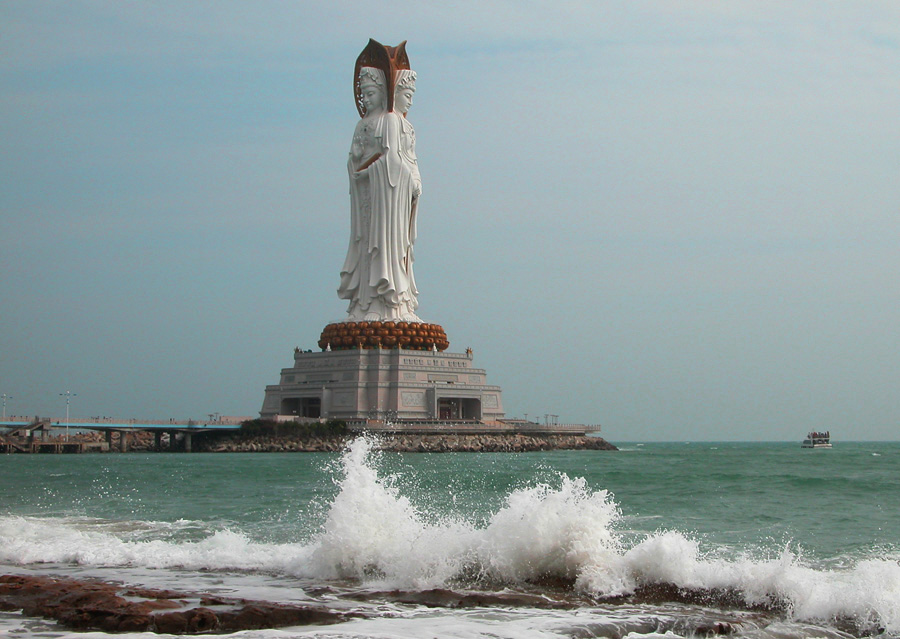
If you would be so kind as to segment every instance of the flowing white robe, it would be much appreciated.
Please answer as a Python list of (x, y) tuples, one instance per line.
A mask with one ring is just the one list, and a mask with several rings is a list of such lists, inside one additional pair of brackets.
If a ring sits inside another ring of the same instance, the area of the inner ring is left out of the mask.
[[(392, 112), (359, 121), (348, 163), (351, 203), (351, 232), (347, 255), (341, 274), (339, 297), (350, 301), (348, 312), (349, 319), (407, 319), (414, 317), (418, 302), (413, 270), (413, 245), (416, 235), (416, 204), (421, 185), (414, 150), (414, 129), (401, 115)], [(357, 169), (376, 153), (381, 155), (356, 177)], [(370, 133), (363, 134), (361, 129), (365, 125)]]

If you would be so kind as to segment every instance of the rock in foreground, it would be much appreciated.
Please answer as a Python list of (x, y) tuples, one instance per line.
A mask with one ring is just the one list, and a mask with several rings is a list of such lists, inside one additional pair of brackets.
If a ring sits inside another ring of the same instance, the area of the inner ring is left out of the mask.
[(228, 633), (251, 629), (260, 629), (302, 625), (339, 623), (346, 620), (347, 616), (321, 607), (281, 604), (129, 587), (103, 582), (41, 576), (0, 575), (0, 610), (22, 610), (25, 615), (53, 619), (63, 625), (74, 629), (110, 632), (153, 632), (175, 634)]

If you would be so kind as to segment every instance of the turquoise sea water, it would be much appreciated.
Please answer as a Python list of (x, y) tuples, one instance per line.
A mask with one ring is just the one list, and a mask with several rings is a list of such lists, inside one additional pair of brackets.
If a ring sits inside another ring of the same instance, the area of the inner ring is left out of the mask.
[[(221, 591), (282, 601), (303, 600), (311, 592), (329, 588), (329, 605), (341, 607), (345, 592), (446, 588), (461, 591), (543, 592), (549, 597), (578, 596), (578, 605), (551, 612), (523, 607), (478, 611), (422, 608), (384, 600), (362, 610), (366, 619), (338, 626), (270, 631), (252, 636), (492, 636), (513, 637), (690, 635), (674, 618), (728, 614), (738, 619), (737, 634), (752, 636), (839, 636), (842, 632), (900, 634), (900, 443), (836, 443), (832, 450), (801, 450), (798, 443), (706, 443), (622, 444), (620, 452), (574, 451), (516, 454), (381, 454), (359, 441), (346, 454), (118, 454), (67, 456), (17, 455), (0, 457), (0, 561), (5, 572), (34, 572), (98, 577), (148, 585)], [(635, 608), (610, 606), (601, 600), (653, 583), (695, 590), (729, 589), (740, 593), (747, 606), (701, 608), (669, 602)], [(747, 616), (759, 601), (779, 601), (779, 611), (761, 620)], [(4, 612), (0, 629), (22, 629), (35, 622)], [(45, 636), (62, 636), (65, 631), (41, 626)]]

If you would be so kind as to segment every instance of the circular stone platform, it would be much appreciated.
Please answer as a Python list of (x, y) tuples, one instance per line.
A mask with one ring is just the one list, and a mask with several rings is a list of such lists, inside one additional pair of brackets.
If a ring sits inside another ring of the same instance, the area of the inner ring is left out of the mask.
[(445, 331), (440, 325), (421, 322), (362, 321), (333, 323), (325, 326), (317, 345), (325, 351), (330, 345), (331, 350), (367, 349), (384, 348), (398, 348), (427, 351), (435, 348), (439, 351), (444, 351), (450, 346)]

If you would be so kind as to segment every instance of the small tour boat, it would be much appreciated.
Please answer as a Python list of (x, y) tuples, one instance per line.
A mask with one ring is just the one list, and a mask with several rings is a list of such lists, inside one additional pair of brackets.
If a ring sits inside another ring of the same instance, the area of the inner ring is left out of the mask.
[(802, 448), (832, 448), (832, 444), (830, 442), (830, 431), (820, 432), (812, 431), (814, 432), (809, 432), (806, 438), (801, 445)]

